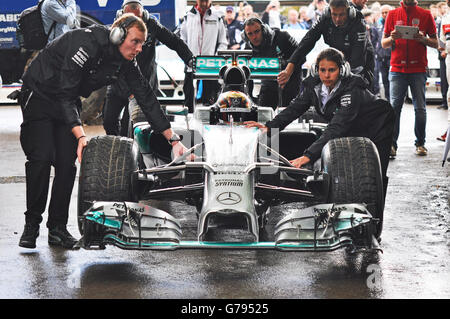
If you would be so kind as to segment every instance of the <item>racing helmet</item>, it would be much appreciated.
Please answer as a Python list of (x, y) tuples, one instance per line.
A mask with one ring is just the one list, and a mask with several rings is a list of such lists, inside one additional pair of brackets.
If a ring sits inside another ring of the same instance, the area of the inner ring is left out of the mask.
[(221, 94), (218, 99), (216, 104), (219, 109), (219, 120), (223, 123), (229, 123), (232, 121), (235, 123), (240, 123), (252, 119), (252, 102), (248, 96), (245, 93), (237, 91), (228, 91)]

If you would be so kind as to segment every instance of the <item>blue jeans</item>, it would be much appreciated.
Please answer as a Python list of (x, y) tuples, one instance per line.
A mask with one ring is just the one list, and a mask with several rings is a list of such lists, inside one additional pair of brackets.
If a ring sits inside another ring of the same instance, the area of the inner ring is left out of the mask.
[(410, 87), (415, 114), (415, 123), (414, 130), (416, 138), (415, 145), (418, 146), (422, 146), (425, 144), (426, 128), (426, 113), (425, 90), (427, 76), (426, 73), (411, 73), (389, 72), (390, 92), (390, 102), (394, 110), (396, 117), (393, 140), (393, 145), (397, 150), (397, 141), (399, 136), (400, 126), (400, 118), (401, 112), (407, 92), (408, 86)]

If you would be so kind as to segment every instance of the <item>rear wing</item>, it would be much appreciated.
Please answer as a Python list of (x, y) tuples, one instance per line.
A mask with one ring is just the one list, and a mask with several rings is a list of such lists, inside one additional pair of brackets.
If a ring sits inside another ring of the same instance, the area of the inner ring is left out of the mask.
[(242, 56), (239, 50), (225, 50), (220, 52), (218, 53), (224, 56), (199, 56), (195, 57), (193, 68), (193, 74), (195, 79), (218, 79), (220, 70), (224, 65), (232, 65), (247, 66), (250, 70), (250, 79), (276, 79), (278, 74), (280, 71), (280, 63), (279, 58), (255, 57), (247, 56), (249, 55), (247, 50), (242, 50)]

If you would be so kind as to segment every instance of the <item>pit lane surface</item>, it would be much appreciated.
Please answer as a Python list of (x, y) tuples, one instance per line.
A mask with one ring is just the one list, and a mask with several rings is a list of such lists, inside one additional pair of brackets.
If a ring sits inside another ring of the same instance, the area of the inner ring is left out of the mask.
[[(446, 111), (437, 110), (437, 105), (428, 105), (427, 146), (430, 155), (418, 158), (414, 153), (413, 135), (414, 112), (411, 104), (404, 106), (397, 159), (390, 162), (389, 170), (390, 182), (387, 195), (384, 226), (381, 245), (384, 254), (347, 256), (343, 250), (327, 253), (293, 253), (270, 251), (181, 250), (170, 252), (126, 251), (110, 246), (103, 250), (83, 250), (73, 251), (47, 246), (46, 212), (36, 249), (24, 249), (17, 246), (23, 228), (25, 204), (24, 156), (19, 144), (20, 110), (17, 106), (0, 106), (0, 235), (0, 298), (240, 298), (450, 298), (450, 289), (449, 210), (450, 162), (442, 169), (441, 158), (444, 144), (436, 140), (448, 124)], [(195, 231), (196, 223), (193, 209), (177, 204), (156, 203), (158, 207), (172, 211), (192, 235)], [(68, 230), (79, 238), (76, 220), (77, 183), (73, 192)], [(292, 204), (272, 211), (276, 216), (296, 207)], [(104, 133), (100, 127), (87, 127), (90, 136)]]

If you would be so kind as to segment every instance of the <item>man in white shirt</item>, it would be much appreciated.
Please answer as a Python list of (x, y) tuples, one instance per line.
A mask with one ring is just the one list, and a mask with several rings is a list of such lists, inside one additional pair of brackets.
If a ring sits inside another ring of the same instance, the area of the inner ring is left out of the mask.
[[(216, 55), (217, 51), (227, 49), (228, 43), (226, 36), (226, 29), (221, 16), (215, 11), (211, 10), (211, 0), (196, 0), (196, 5), (189, 10), (184, 18), (180, 28), (180, 37), (188, 46), (194, 56), (201, 55)], [(217, 97), (217, 94), (220, 88), (218, 81), (213, 80), (203, 81), (203, 91), (201, 101), (204, 105), (210, 105), (214, 103)], [(184, 83), (183, 89), (185, 96), (185, 104), (191, 113), (193, 111), (194, 91), (193, 82), (193, 78), (191, 70), (187, 70)]]

